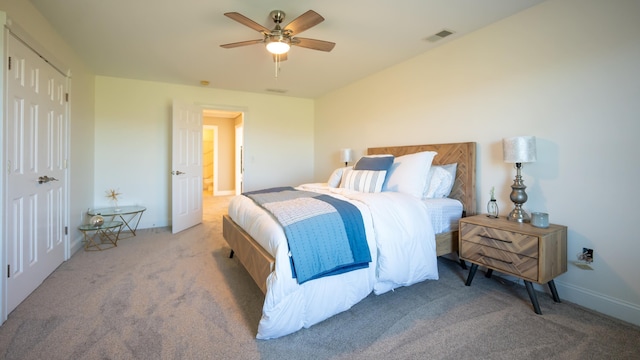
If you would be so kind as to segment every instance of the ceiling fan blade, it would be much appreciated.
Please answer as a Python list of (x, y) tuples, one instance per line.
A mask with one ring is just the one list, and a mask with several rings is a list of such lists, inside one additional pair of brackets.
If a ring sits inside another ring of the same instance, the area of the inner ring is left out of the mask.
[(334, 48), (335, 44), (336, 43), (321, 40), (297, 37), (292, 39), (292, 45), (298, 46), (311, 49), (329, 52)]
[(256, 40), (251, 40), (239, 42), (231, 43), (220, 45), (221, 47), (226, 48), (232, 48), (250, 45), (261, 43), (265, 42), (264, 41), (263, 39), (258, 39)]
[(292, 36), (296, 34), (300, 33), (324, 21), (324, 18), (313, 10), (309, 10), (298, 17), (289, 23), (284, 29), (286, 31), (290, 31)]
[[(286, 61), (288, 59), (287, 54), (288, 53), (283, 53), (285, 54), (275, 55), (277, 54), (272, 54), (273, 60), (274, 62), (278, 61), (283, 62), (281, 61)], [(279, 59), (277, 58), (279, 55)]]
[(241, 14), (236, 12), (227, 12), (229, 13), (224, 13), (224, 15), (236, 21), (257, 31), (266, 34), (270, 34), (270, 29), (267, 28), (261, 25)]

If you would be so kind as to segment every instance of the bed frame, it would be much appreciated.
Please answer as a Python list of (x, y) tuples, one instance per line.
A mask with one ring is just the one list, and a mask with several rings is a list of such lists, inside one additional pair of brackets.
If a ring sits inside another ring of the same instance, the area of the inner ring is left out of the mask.
[[(475, 179), (476, 157), (476, 142), (470, 142), (460, 143), (402, 146), (368, 148), (368, 154), (393, 154), (395, 157), (425, 151), (435, 151), (439, 153), (433, 160), (433, 165), (443, 165), (453, 163), (457, 163), (456, 179), (450, 197), (461, 201), (463, 205), (463, 216), (470, 216), (476, 213), (476, 183)], [(266, 280), (269, 274), (273, 271), (275, 259), (248, 234), (227, 215), (223, 215), (223, 236), (231, 248), (230, 257), (236, 256), (265, 295), (267, 293)], [(436, 251), (438, 256), (458, 252), (458, 228), (449, 232), (436, 235)]]

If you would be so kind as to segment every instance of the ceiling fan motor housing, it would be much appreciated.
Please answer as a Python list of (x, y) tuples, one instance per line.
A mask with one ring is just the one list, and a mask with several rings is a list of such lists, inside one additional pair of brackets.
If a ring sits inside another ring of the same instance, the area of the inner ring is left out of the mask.
[(286, 15), (284, 11), (278, 10), (274, 10), (270, 12), (270, 16), (276, 24), (281, 24), (284, 19)]

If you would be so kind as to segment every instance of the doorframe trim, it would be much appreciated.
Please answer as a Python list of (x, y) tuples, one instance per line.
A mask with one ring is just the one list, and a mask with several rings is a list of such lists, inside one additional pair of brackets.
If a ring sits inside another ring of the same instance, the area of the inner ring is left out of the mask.
[[(210, 103), (196, 102), (195, 104), (199, 106), (204, 110), (216, 110), (232, 112), (240, 112), (242, 117), (242, 123), (241, 125), (243, 129), (242, 138), (242, 143), (243, 149), (241, 154), (243, 166), (242, 176), (243, 185), (245, 180), (244, 178), (245, 174), (245, 163), (246, 145), (244, 141), (247, 127), (247, 120), (249, 116), (249, 108), (244, 106), (223, 105)], [(217, 195), (232, 195), (237, 193), (237, 189), (227, 191), (219, 191)], [(234, 158), (236, 155), (236, 148), (234, 145)]]
[[(7, 276), (5, 271), (8, 271), (7, 266), (7, 256), (6, 251), (7, 245), (5, 241), (5, 213), (5, 180), (6, 174), (3, 170), (0, 179), (0, 279), (0, 324), (4, 323), (7, 319)], [(4, 30), (0, 37), (0, 65), (2, 69), (0, 72), (0, 108), (3, 109), (2, 114), (2, 125), (0, 125), (0, 149), (3, 150), (0, 156), (0, 161), (2, 161), (0, 168), (4, 168), (7, 160), (6, 152), (4, 151), (5, 141), (4, 142), (5, 133), (4, 129), (6, 121), (5, 109), (6, 109), (5, 93), (6, 63), (6, 46), (8, 31)], [(6, 24), (7, 22), (6, 13), (0, 11), (0, 25), (4, 29), (7, 29)]]
[(45, 47), (35, 40), (23, 29), (8, 16), (4, 24), (6, 29), (14, 36), (26, 46), (29, 48), (42, 58), (65, 77), (71, 77), (71, 71), (69, 67), (50, 53)]

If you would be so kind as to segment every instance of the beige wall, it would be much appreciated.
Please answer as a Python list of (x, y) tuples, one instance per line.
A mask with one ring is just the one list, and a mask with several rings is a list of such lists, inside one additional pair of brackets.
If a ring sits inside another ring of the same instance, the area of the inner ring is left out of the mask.
[(171, 111), (173, 99), (204, 106), (244, 112), (245, 173), (244, 182), (246, 191), (267, 187), (308, 182), (313, 178), (313, 100), (278, 96), (257, 94), (109, 77), (97, 76), (95, 91), (96, 96), (95, 137), (95, 206), (108, 204), (103, 192), (111, 187), (119, 189), (122, 194), (122, 204), (141, 204), (148, 208), (141, 220), (140, 228), (169, 226), (171, 217)]
[(370, 146), (476, 141), (478, 145), (477, 186), (479, 199), (478, 210), (484, 211), (491, 187), (495, 186), (502, 213), (512, 208), (508, 195), (516, 171), (502, 161), (501, 138), (510, 136), (533, 135), (537, 136), (538, 162), (524, 165), (523, 175), (530, 200), (524, 206), (528, 210), (549, 212), (551, 222), (568, 225), (568, 261), (573, 261), (584, 246), (595, 250), (594, 272), (573, 266), (555, 281), (564, 299), (640, 324), (640, 282), (637, 277), (640, 243), (635, 224), (640, 193), (628, 187), (640, 177), (636, 138), (640, 132), (640, 40), (640, 1), (550, 0), (537, 6), (331, 93), (316, 101), (315, 138), (315, 172), (317, 180), (325, 179), (333, 168), (340, 166), (338, 149), (349, 146), (361, 154)]

